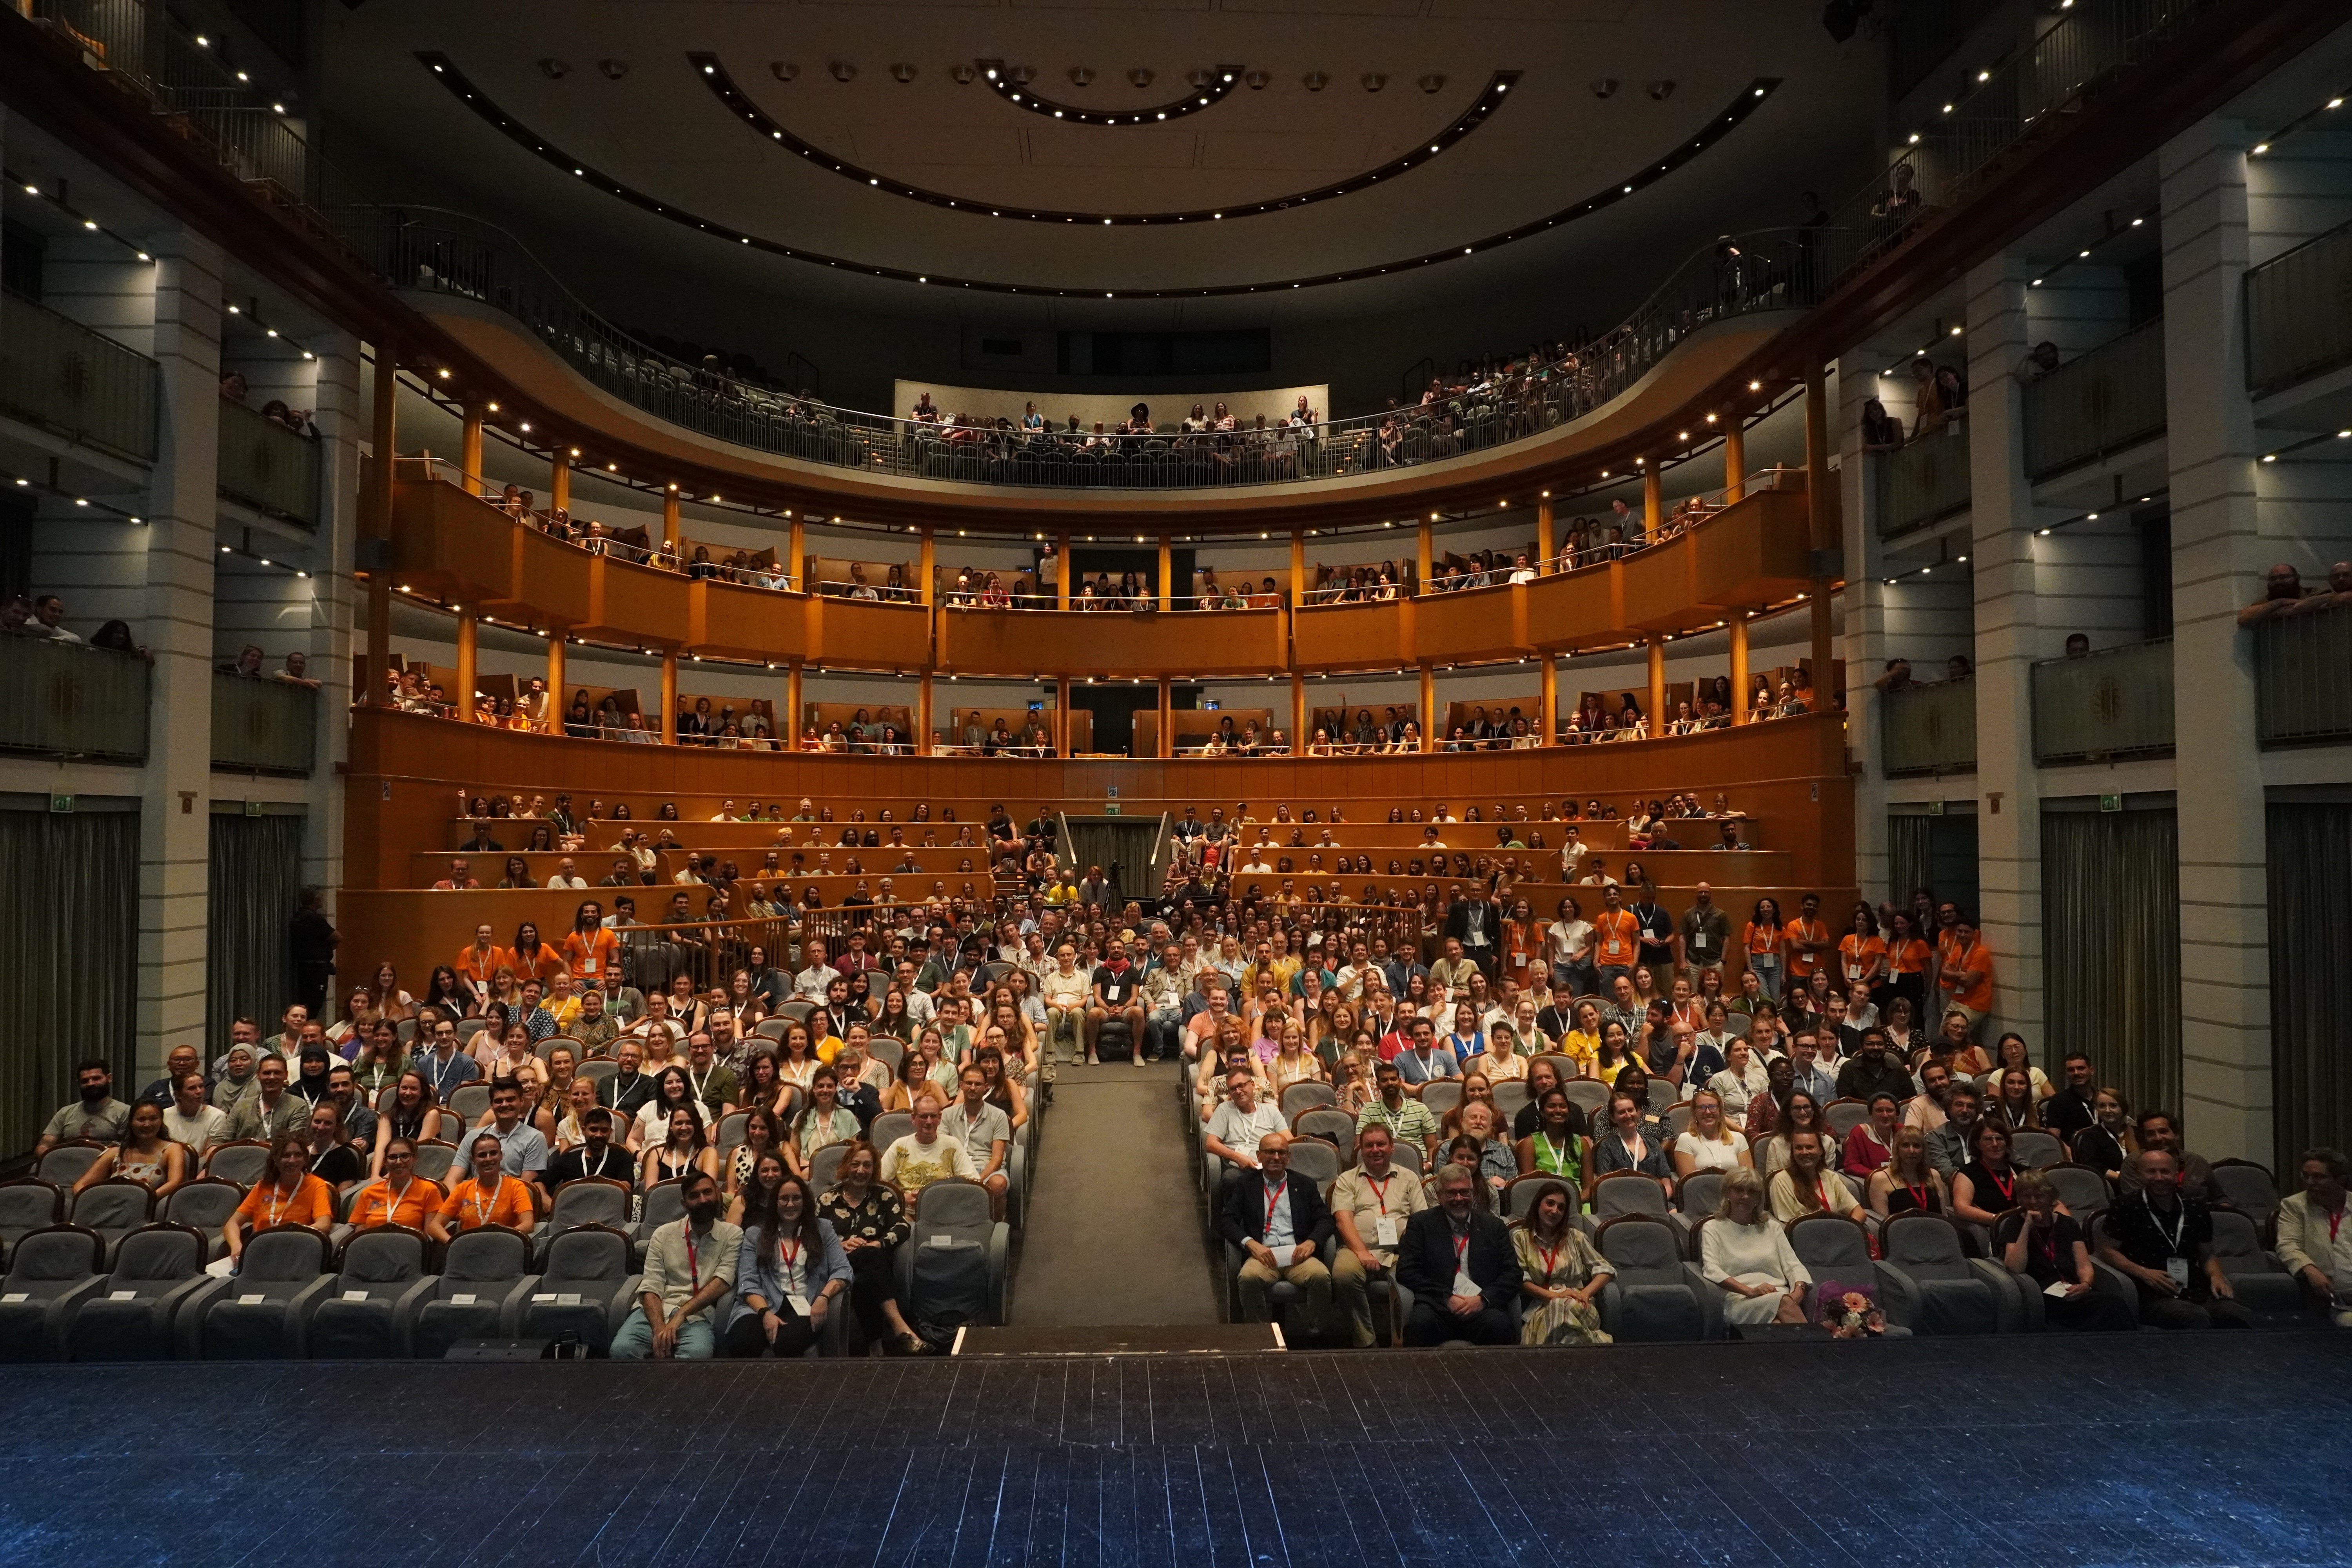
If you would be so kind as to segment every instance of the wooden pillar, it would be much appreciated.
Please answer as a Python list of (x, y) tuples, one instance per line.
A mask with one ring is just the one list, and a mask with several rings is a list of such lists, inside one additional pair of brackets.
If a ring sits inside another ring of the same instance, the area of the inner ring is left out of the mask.
[(1295, 526), (1291, 532), (1289, 606), (1294, 612), (1307, 602), (1306, 563), (1303, 530)]
[(379, 542), (386, 564), (372, 566), (368, 573), (367, 680), (360, 700), (370, 706), (389, 706), (386, 679), (390, 659), (389, 629), (393, 574), (389, 567), (398, 399), (397, 362), (390, 347), (380, 341), (375, 346), (372, 419), (372, 457), (360, 502), (359, 534)]
[(1662, 472), (1657, 467), (1645, 467), (1643, 473), (1643, 505), (1645, 539), (1654, 539), (1663, 528), (1664, 519)]
[(1055, 744), (1058, 755), (1066, 759), (1070, 754), (1072, 729), (1070, 719), (1070, 682), (1067, 676), (1057, 677), (1055, 717), (1054, 728)]
[(1538, 574), (1549, 571), (1557, 553), (1555, 517), (1553, 503), (1548, 497), (1538, 500), (1538, 519), (1539, 560), (1535, 564)]
[(1424, 521), (1419, 525), (1418, 535), (1417, 563), (1418, 572), (1417, 585), (1420, 592), (1426, 593), (1433, 574), (1433, 530), (1430, 522)]
[(921, 530), (919, 564), (920, 596), (919, 602), (927, 607), (935, 604), (936, 551), (934, 530), (926, 524)]
[(1540, 705), (1541, 739), (1538, 743), (1545, 746), (1556, 745), (1559, 730), (1558, 690), (1558, 659), (1556, 655), (1548, 652), (1540, 655), (1541, 673)]
[(667, 650), (663, 656), (660, 678), (660, 731), (656, 741), (663, 744), (674, 744), (676, 741), (676, 722), (678, 711), (677, 672), (677, 658), (675, 650)]
[(1424, 662), (1420, 667), (1420, 704), (1422, 719), (1422, 750), (1425, 752), (1435, 752), (1437, 742), (1435, 700), (1433, 666)]
[(1173, 595), (1172, 573), (1172, 536), (1163, 531), (1159, 540), (1159, 583), (1158, 607), (1162, 613), (1171, 610)]
[(680, 537), (680, 494), (677, 487), (674, 484), (667, 487), (664, 494), (662, 529), (664, 545), (675, 552)]
[(802, 660), (794, 659), (789, 664), (787, 681), (788, 728), (786, 737), (788, 749), (797, 750), (801, 742), (803, 724), (803, 668)]
[(487, 486), (481, 476), (483, 440), (483, 412), (479, 405), (467, 404), (463, 410), (460, 458), (461, 486), (467, 493), (479, 496), (486, 493)]
[(554, 451), (551, 461), (549, 507), (551, 515), (568, 512), (571, 489), (571, 463), (566, 449), (559, 447)]
[[(791, 521), (788, 570), (793, 587), (803, 592), (808, 591), (810, 584), (805, 581), (806, 574), (804, 558), (805, 547), (805, 524), (796, 514)], [(793, 668), (796, 679), (798, 668), (796, 664)]]
[(1748, 612), (1736, 607), (1730, 611), (1727, 625), (1729, 638), (1729, 679), (1732, 699), (1731, 716), (1733, 724), (1745, 723), (1748, 719), (1749, 688), (1749, 624)]
[(1840, 539), (1837, 490), (1828, 465), (1830, 455), (1825, 378), (1819, 358), (1809, 353), (1805, 394), (1805, 431), (1810, 544), (1813, 558), (1810, 608), (1814, 710), (1822, 711), (1834, 705), (1838, 694), (1830, 688), (1834, 675), (1831, 594), (1832, 580), (1822, 571), (1829, 553), (1837, 548)]
[(1725, 503), (1728, 505), (1740, 500), (1744, 493), (1745, 458), (1743, 416), (1735, 414), (1731, 418), (1726, 432), (1724, 449), (1725, 477)]
[(934, 726), (934, 674), (927, 669), (922, 675), (919, 685), (916, 732), (912, 738), (916, 755), (927, 755), (931, 742), (931, 731)]
[(1665, 698), (1665, 640), (1663, 634), (1654, 632), (1648, 636), (1648, 695), (1649, 735), (1654, 738), (1662, 734), (1665, 721), (1664, 711)]
[(1294, 755), (1304, 754), (1309, 737), (1307, 702), (1303, 675), (1294, 668), (1291, 673), (1291, 706), (1292, 710), (1291, 745)]
[(1072, 567), (1070, 557), (1070, 534), (1066, 530), (1056, 536), (1056, 609), (1066, 611), (1070, 608)]
[(1158, 680), (1158, 728), (1156, 755), (1163, 760), (1173, 756), (1172, 731), (1172, 689), (1171, 678), (1163, 675)]
[(551, 634), (548, 640), (547, 681), (549, 699), (549, 733), (562, 734), (564, 715), (568, 712), (568, 701), (564, 690), (565, 684), (566, 642), (565, 634), (560, 630)]
[(475, 614), (460, 610), (457, 630), (457, 717), (462, 721), (472, 721), (477, 712), (478, 663), (478, 619)]

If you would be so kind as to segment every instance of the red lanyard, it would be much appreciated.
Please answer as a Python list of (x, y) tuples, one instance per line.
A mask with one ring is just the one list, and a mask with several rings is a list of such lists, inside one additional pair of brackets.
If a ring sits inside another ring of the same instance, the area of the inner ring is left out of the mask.
[(1987, 1169), (1986, 1173), (1988, 1178), (2000, 1194), (2005, 1202), (2013, 1202), (2013, 1194), (2016, 1183), (2016, 1177), (2013, 1171), (2005, 1183), (2000, 1174)]
[(2344, 1216), (2344, 1211), (2339, 1209), (2328, 1214), (2327, 1218), (2331, 1245), (2336, 1241), (2340, 1225)]
[(1457, 1270), (1464, 1268), (1465, 1264), (1466, 1247), (1470, 1237), (1466, 1232), (1453, 1238), (1453, 1246), (1457, 1262)]
[(1556, 1273), (1556, 1261), (1559, 1252), (1564, 1248), (1564, 1241), (1559, 1246), (1548, 1247), (1538, 1242), (1538, 1246), (1543, 1257), (1545, 1268), (1545, 1282), (1549, 1284)]
[(689, 1265), (689, 1289), (698, 1291), (698, 1268), (690, 1222), (684, 1228), (683, 1235)]
[[(1385, 1193), (1386, 1187), (1393, 1183), (1395, 1173), (1391, 1173), (1388, 1177), (1381, 1178), (1376, 1186), (1370, 1177), (1365, 1177), (1366, 1185), (1374, 1191), (1381, 1215), (1386, 1215)], [(2331, 1220), (2331, 1238), (2333, 1236), (2334, 1220)]]
[(1929, 1185), (1912, 1186), (1906, 1180), (1905, 1186), (1914, 1199), (1916, 1207), (1922, 1212), (1932, 1212), (1928, 1201), (1933, 1188)]
[(1266, 1191), (1265, 1232), (1270, 1236), (1277, 1204), (1281, 1202), (1286, 1190), (1286, 1178)]
[(1816, 1186), (1817, 1206), (1822, 1212), (1827, 1212), (1829, 1206), (1826, 1200), (1825, 1173), (1816, 1176)]
[(798, 1239), (788, 1244), (779, 1241), (778, 1249), (782, 1273), (782, 1281), (789, 1289), (795, 1281), (794, 1278), (802, 1252), (802, 1247)]

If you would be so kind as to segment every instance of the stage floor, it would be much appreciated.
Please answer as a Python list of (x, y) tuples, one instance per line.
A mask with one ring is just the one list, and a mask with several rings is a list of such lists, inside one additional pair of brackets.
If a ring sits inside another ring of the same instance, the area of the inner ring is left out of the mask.
[(2314, 1333), (1616, 1348), (1597, 1351), (1052, 1357), (772, 1364), (268, 1363), (11, 1368), (0, 1373), (0, 1563), (14, 1564), (551, 1565), (1076, 1564), (1249, 1565), (1802, 1564), (2321, 1564), (2352, 1558), (2352, 1501), (2342, 1455), (2352, 1423), (2352, 1334)]

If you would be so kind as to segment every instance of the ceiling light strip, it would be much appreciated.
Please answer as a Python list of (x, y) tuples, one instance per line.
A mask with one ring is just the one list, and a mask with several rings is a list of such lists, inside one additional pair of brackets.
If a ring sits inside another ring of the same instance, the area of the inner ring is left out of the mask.
[(707, 218), (635, 190), (556, 146), (509, 114), (467, 79), (445, 53), (419, 50), (415, 57), (469, 109), (526, 151), (563, 174), (639, 209), (712, 237), (799, 261), (882, 279), (1011, 295), (1157, 300), (1238, 296), (1368, 279), (1462, 258), (1529, 237), (1605, 209), (1670, 175), (1728, 135), (1767, 100), (1783, 79), (1758, 78), (1701, 130), (1685, 137), (1671, 151), (1592, 196), (1512, 229), (1425, 254), (1384, 263), (1290, 279), (1192, 288), (1108, 289), (1017, 284), (875, 265), (771, 240)]
[(1208, 222), (1270, 214), (1370, 188), (1440, 154), (1478, 128), (1505, 100), (1523, 72), (1500, 69), (1495, 71), (1470, 107), (1442, 130), (1417, 142), (1413, 151), (1381, 166), (1317, 189), (1219, 208), (1146, 213), (1114, 213), (1013, 207), (964, 198), (914, 185), (840, 158), (802, 138), (761, 110), (713, 53), (689, 53), (698, 76), (729, 110), (772, 145), (798, 154), (812, 166), (835, 173), (854, 183), (907, 199), (992, 218), (1101, 226), (1146, 226)]
[(1041, 97), (1002, 59), (977, 59), (983, 83), (1001, 99), (1027, 111), (1062, 121), (1108, 126), (1158, 123), (1199, 112), (1222, 101), (1243, 80), (1243, 65), (1221, 65), (1207, 74), (1211, 80), (1171, 102), (1147, 109), (1113, 113), (1051, 100)]

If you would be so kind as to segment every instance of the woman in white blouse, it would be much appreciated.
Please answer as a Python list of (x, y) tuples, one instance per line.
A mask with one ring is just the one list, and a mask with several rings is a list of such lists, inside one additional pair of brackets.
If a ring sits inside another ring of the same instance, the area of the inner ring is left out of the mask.
[(1727, 1126), (1722, 1096), (1711, 1089), (1702, 1089), (1691, 1098), (1692, 1121), (1688, 1128), (1674, 1141), (1672, 1153), (1678, 1181), (1699, 1172), (1752, 1169), (1752, 1159), (1745, 1136)]
[(1769, 1085), (1766, 1068), (1756, 1060), (1746, 1038), (1735, 1037), (1723, 1047), (1727, 1066), (1709, 1079), (1705, 1088), (1721, 1097), (1726, 1119), (1732, 1127), (1744, 1130), (1748, 1104), (1752, 1099), (1767, 1092)]
[(1806, 1321), (1804, 1301), (1813, 1280), (1789, 1244), (1784, 1227), (1765, 1213), (1763, 1183), (1752, 1169), (1731, 1170), (1723, 1179), (1717, 1213), (1701, 1226), (1701, 1273), (1706, 1281), (1726, 1291), (1725, 1313), (1732, 1324), (1801, 1324)]

